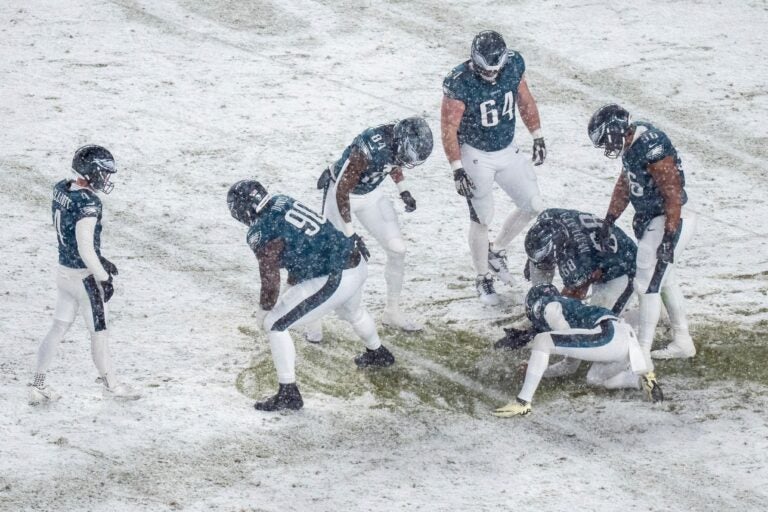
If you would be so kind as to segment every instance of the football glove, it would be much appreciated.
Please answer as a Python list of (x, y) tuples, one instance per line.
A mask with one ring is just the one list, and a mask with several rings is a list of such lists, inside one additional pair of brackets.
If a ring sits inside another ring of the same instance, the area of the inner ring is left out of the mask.
[(674, 263), (674, 233), (669, 233), (665, 232), (661, 242), (657, 249), (657, 260), (670, 264)]
[(405, 212), (411, 212), (415, 211), (416, 207), (416, 201), (410, 192), (406, 190), (400, 193), (400, 196), (405, 205)]
[(535, 337), (536, 333), (532, 328), (526, 329), (508, 328), (504, 328), (505, 336), (494, 343), (494, 349), (507, 349), (514, 350), (522, 347), (526, 345)]
[(545, 142), (543, 137), (533, 139), (532, 160), (534, 165), (537, 166), (541, 165), (544, 161), (546, 157), (547, 153)]
[(611, 229), (616, 219), (616, 218), (611, 215), (607, 215), (602, 225), (596, 235), (596, 240), (600, 247), (601, 252), (614, 252), (612, 241), (612, 234)]
[(112, 275), (110, 275), (108, 280), (99, 282), (102, 289), (104, 297), (104, 303), (107, 303), (112, 297), (114, 293), (114, 287), (112, 283)]
[(367, 261), (370, 257), (370, 253), (366, 245), (361, 237), (355, 232), (351, 237), (354, 242), (354, 246), (359, 252), (363, 258)]
[(458, 194), (465, 197), (469, 199), (473, 197), (472, 191), (475, 187), (473, 182), (467, 174), (463, 167), (461, 167), (454, 170), (453, 173), (455, 185)]
[(102, 265), (105, 270), (110, 276), (114, 276), (118, 275), (118, 271), (117, 267), (113, 263), (103, 256), (99, 256), (100, 261)]

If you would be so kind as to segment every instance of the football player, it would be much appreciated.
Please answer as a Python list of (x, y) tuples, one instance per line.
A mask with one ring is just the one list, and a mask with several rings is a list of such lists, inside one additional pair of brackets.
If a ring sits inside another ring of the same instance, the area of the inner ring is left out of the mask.
[[(599, 237), (604, 248), (608, 247), (612, 226), (631, 202), (634, 208), (633, 230), (638, 241), (635, 285), (640, 297), (640, 321), (638, 337), (648, 359), (649, 369), (654, 369), (650, 358), (687, 358), (695, 356), (696, 350), (689, 332), (683, 296), (675, 278), (674, 265), (695, 231), (696, 215), (684, 206), (687, 202), (685, 179), (680, 157), (666, 134), (648, 122), (632, 121), (627, 110), (616, 104), (602, 106), (593, 114), (588, 125), (588, 134), (594, 146), (602, 149), (608, 158), (622, 158), (622, 171), (616, 183)], [(666, 348), (650, 352), (662, 304), (662, 293), (674, 334), (673, 340)]]
[[(367, 250), (361, 238), (355, 234), (348, 236), (334, 228), (325, 218), (289, 196), (269, 193), (257, 180), (240, 180), (228, 190), (227, 202), (232, 217), (248, 226), (247, 242), (258, 260), (261, 284), (257, 323), (267, 333), (280, 387), (276, 395), (255, 404), (256, 410), (271, 411), (283, 409), (297, 410), (303, 407), (303, 401), (296, 383), (295, 370), (295, 347), (288, 329), (315, 321), (334, 311), (343, 319), (349, 322), (366, 347), (366, 351), (353, 360), (359, 368), (391, 366), (394, 362), (393, 354), (381, 344), (374, 321), (361, 302), (362, 288), (367, 276)], [(281, 293), (280, 269), (287, 269), (287, 286)]]
[[(514, 143), (517, 107), (523, 122), (534, 138), (532, 159), (534, 165), (541, 165), (547, 156), (537, 105), (526, 82), (524, 60), (518, 52), (508, 49), (501, 35), (493, 31), (482, 31), (474, 38), (469, 59), (452, 70), (444, 80), (441, 113), (441, 130), (443, 146), (451, 167), (457, 192), (466, 198), (470, 215), (469, 244), (476, 275), (475, 284), (477, 293), (484, 304), (495, 305), (499, 302), (494, 286), (494, 273), (502, 282), (510, 283), (511, 279), (506, 260), (506, 247), (543, 208), (535, 172), (530, 162)], [(489, 243), (489, 227), (494, 213), (493, 194), (494, 181), (516, 203), (517, 209), (507, 216), (493, 243)]]
[(593, 214), (567, 209), (553, 208), (546, 210), (539, 215), (525, 237), (525, 249), (528, 257), (525, 274), (534, 285), (551, 282), (556, 267), (564, 285), (561, 292), (565, 296), (583, 300), (591, 287), (592, 295), (589, 303), (611, 309), (616, 316), (621, 314), (632, 293), (637, 249), (636, 244), (618, 226), (612, 226), (605, 252), (597, 238), (604, 222)]
[(522, 388), (515, 401), (497, 409), (492, 413), (498, 417), (524, 416), (531, 412), (531, 403), (535, 392), (548, 365), (550, 354), (558, 354), (581, 360), (600, 362), (602, 366), (594, 365), (586, 377), (591, 381), (593, 369), (612, 364), (622, 367), (629, 365), (642, 382), (644, 390), (650, 399), (656, 402), (663, 400), (662, 392), (652, 373), (648, 373), (644, 356), (631, 327), (622, 321), (610, 310), (597, 306), (587, 305), (578, 300), (562, 296), (552, 284), (543, 284), (531, 287), (525, 299), (526, 315), (532, 323), (536, 333), (531, 345), (531, 352)]
[[(407, 331), (417, 331), (422, 329), (422, 325), (402, 312), (400, 306), (406, 249), (393, 204), (380, 186), (389, 174), (397, 187), (406, 212), (413, 212), (416, 208), (416, 201), (405, 182), (403, 168), (413, 168), (423, 163), (432, 152), (433, 140), (431, 129), (422, 117), (411, 117), (395, 122), (369, 128), (359, 134), (343, 152), (341, 158), (323, 172), (317, 186), (323, 190), (323, 214), (345, 235), (350, 236), (355, 232), (352, 222), (352, 213), (386, 252), (385, 278), (387, 289), (387, 302), (381, 323)], [(321, 325), (316, 323), (308, 326), (305, 335), (309, 341), (318, 342), (322, 339)]]
[[(556, 267), (563, 282), (562, 295), (583, 301), (591, 288), (590, 304), (610, 309), (615, 315), (620, 316), (633, 292), (633, 282), (635, 273), (636, 245), (618, 226), (612, 226), (607, 250), (603, 251), (597, 237), (603, 221), (592, 214), (573, 210), (552, 208), (542, 212), (528, 231), (525, 240), (525, 248), (528, 258), (524, 275), (534, 284), (551, 284)], [(600, 385), (599, 376), (612, 388), (625, 387), (634, 388), (638, 386), (637, 376), (627, 369), (607, 367), (601, 371), (596, 367), (590, 372), (592, 385)], [(546, 378), (570, 375), (578, 370), (581, 361), (568, 357), (549, 366), (544, 374)], [(620, 385), (619, 371), (624, 371), (624, 385)]]
[(34, 405), (56, 400), (60, 397), (46, 382), (46, 373), (52, 362), (60, 342), (80, 312), (90, 333), (92, 358), (102, 380), (104, 396), (129, 400), (137, 399), (141, 396), (129, 386), (117, 381), (108, 346), (108, 324), (106, 304), (114, 293), (113, 277), (118, 274), (117, 266), (101, 255), (102, 204), (96, 192), (110, 193), (113, 188), (111, 177), (116, 171), (114, 159), (109, 150), (97, 145), (86, 145), (75, 152), (72, 164), (75, 180), (66, 179), (59, 182), (53, 187), (52, 218), (58, 241), (59, 264), (56, 279), (58, 292), (53, 324), (38, 349), (36, 369), (30, 392), (29, 402)]

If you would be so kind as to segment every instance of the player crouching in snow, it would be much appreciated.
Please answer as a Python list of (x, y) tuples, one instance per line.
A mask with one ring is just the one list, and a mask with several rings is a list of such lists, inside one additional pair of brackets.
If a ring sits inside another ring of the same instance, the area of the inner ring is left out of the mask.
[[(535, 334), (531, 343), (531, 352), (523, 386), (515, 401), (497, 409), (492, 413), (498, 417), (522, 416), (530, 413), (533, 396), (548, 365), (550, 354), (558, 354), (585, 361), (591, 361), (603, 364), (593, 364), (588, 374), (596, 374), (614, 365), (621, 369), (628, 364), (634, 374), (640, 377), (646, 393), (652, 401), (661, 401), (663, 397), (660, 387), (652, 374), (648, 374), (644, 356), (632, 328), (606, 308), (587, 305), (578, 300), (565, 297), (551, 284), (544, 284), (531, 287), (526, 297), (526, 315), (534, 326), (529, 334)], [(526, 332), (509, 330), (508, 336), (519, 335), (521, 346), (527, 342)]]
[[(347, 237), (323, 217), (287, 195), (270, 194), (257, 180), (243, 180), (232, 185), (226, 198), (232, 217), (249, 227), (247, 241), (258, 260), (261, 281), (260, 304), (257, 314), (259, 325), (267, 334), (279, 382), (278, 394), (253, 405), (257, 410), (272, 411), (283, 409), (297, 410), (303, 407), (303, 400), (295, 381), (295, 347), (288, 329), (307, 325), (334, 311), (343, 319), (349, 322), (366, 347), (366, 351), (354, 359), (359, 368), (391, 366), (395, 361), (394, 356), (381, 344), (373, 318), (361, 303), (362, 288), (367, 277), (367, 250), (360, 236)], [(289, 287), (280, 293), (280, 268), (287, 269)]]

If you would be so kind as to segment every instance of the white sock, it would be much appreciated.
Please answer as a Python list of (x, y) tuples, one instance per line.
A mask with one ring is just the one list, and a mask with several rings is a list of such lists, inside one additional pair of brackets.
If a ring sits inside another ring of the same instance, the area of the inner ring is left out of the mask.
[(488, 234), (488, 226), (480, 224), (475, 222), (471, 222), (468, 237), (471, 255), (476, 271), (478, 275), (484, 275), (488, 273), (488, 251), (489, 247)]
[(375, 322), (367, 310), (361, 308), (361, 309), (356, 318), (350, 321), (354, 331), (363, 341), (366, 347), (371, 350), (377, 350), (381, 345), (381, 341), (377, 332)]
[(650, 356), (650, 352), (661, 311), (661, 296), (657, 293), (644, 293), (640, 295), (640, 320), (638, 337), (638, 341), (645, 357), (648, 371), (653, 371), (654, 367)]
[(506, 248), (513, 239), (522, 232), (533, 217), (533, 213), (528, 211), (518, 208), (508, 215), (504, 221), (493, 245), (496, 250)]
[(42, 375), (43, 383), (45, 375), (50, 366), (57, 351), (59, 344), (65, 335), (71, 325), (71, 323), (58, 320), (54, 320), (52, 325), (45, 337), (38, 348), (36, 370), (36, 375)]
[(91, 353), (93, 361), (106, 387), (113, 387), (116, 383), (108, 342), (108, 331), (105, 330), (91, 333)]
[(273, 361), (276, 369), (279, 384), (289, 384), (296, 382), (295, 371), (295, 360), (296, 356), (294, 344), (290, 335), (287, 331), (277, 332), (279, 331), (269, 331), (268, 336), (270, 344)]
[(404, 275), (404, 268), (405, 252), (389, 251), (388, 249), (384, 275), (387, 287), (387, 308), (392, 312), (399, 312), (399, 303), (401, 294)]
[(670, 267), (667, 272), (664, 285), (661, 291), (662, 299), (670, 320), (675, 338), (689, 336), (689, 332), (684, 297), (678, 283), (672, 267)]
[(530, 403), (540, 382), (544, 372), (548, 365), (549, 357), (549, 353), (537, 350), (532, 350), (530, 356), (523, 386), (518, 396), (518, 398)]

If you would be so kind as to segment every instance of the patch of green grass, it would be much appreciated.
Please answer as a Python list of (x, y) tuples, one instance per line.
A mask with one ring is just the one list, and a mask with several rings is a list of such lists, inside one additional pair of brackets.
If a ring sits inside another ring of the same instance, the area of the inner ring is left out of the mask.
[[(304, 394), (313, 392), (348, 400), (369, 393), (381, 407), (404, 410), (422, 406), (459, 412), (474, 416), (487, 413), (488, 409), (499, 405), (497, 396), (514, 397), (522, 384), (524, 373), (523, 366), (529, 355), (528, 350), (500, 351), (492, 348), (494, 341), (463, 329), (455, 329), (446, 324), (432, 325), (422, 333), (410, 334), (388, 329), (379, 330), (385, 343), (398, 355), (398, 362), (391, 368), (375, 370), (358, 370), (352, 359), (364, 349), (360, 342), (341, 333), (327, 333), (324, 342), (319, 345), (308, 344), (298, 336), (294, 336), (297, 349), (297, 380)], [(768, 322), (758, 322), (752, 329), (726, 323), (694, 326), (693, 332), (698, 351), (695, 359), (662, 361), (656, 362), (657, 370), (662, 377), (674, 375), (689, 378), (702, 384), (715, 381), (742, 380), (768, 385)], [(236, 385), (241, 392), (254, 399), (273, 394), (277, 386), (274, 368), (268, 349), (255, 355), (251, 364), (238, 375)], [(542, 380), (535, 399), (542, 401), (566, 396), (577, 397), (587, 394), (625, 395), (634, 391), (605, 391), (587, 387), (585, 377), (589, 364), (583, 364), (575, 375), (563, 378)], [(660, 329), (658, 347), (671, 338)], [(257, 333), (249, 328), (240, 328), (243, 334), (256, 338)]]
[[(768, 386), (768, 322), (762, 321), (749, 328), (732, 323), (694, 325), (691, 331), (698, 351), (694, 359), (659, 361), (655, 364), (661, 375), (678, 375), (700, 379), (704, 382), (731, 380), (753, 382)], [(661, 347), (666, 341), (655, 345)]]

